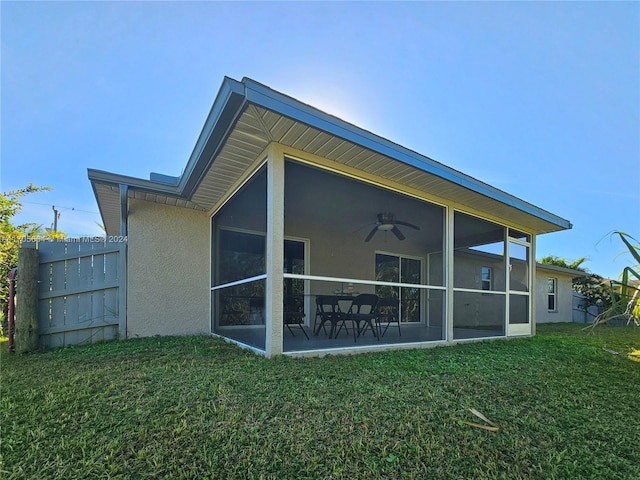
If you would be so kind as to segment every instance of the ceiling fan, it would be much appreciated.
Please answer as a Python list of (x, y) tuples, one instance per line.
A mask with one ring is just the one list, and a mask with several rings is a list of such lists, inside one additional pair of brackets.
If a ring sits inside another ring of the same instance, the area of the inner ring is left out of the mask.
[(403, 240), (406, 238), (398, 227), (398, 225), (405, 226), (417, 230), (421, 229), (417, 226), (401, 220), (395, 220), (393, 213), (379, 213), (377, 216), (378, 219), (375, 225), (366, 238), (364, 242), (369, 242), (376, 233), (378, 231), (391, 231), (399, 240)]

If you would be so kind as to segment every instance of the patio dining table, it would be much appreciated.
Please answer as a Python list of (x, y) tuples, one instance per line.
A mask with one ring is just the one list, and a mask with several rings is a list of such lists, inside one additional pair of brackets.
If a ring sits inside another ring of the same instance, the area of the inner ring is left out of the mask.
[[(316, 318), (320, 316), (320, 322), (315, 331), (315, 337), (328, 321), (331, 325), (328, 338), (336, 338), (343, 326), (348, 334), (348, 329), (346, 322), (351, 320), (353, 329), (354, 343), (361, 334), (360, 327), (360, 322), (363, 321), (370, 326), (374, 335), (379, 337), (373, 322), (375, 317), (375, 307), (378, 297), (372, 294), (348, 295), (332, 294), (334, 295), (316, 295)], [(361, 312), (361, 306), (370, 307), (369, 311)]]

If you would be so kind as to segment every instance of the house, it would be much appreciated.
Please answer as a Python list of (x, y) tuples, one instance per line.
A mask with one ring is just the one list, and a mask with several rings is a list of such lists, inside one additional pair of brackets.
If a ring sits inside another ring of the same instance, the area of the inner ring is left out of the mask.
[(573, 280), (585, 276), (585, 272), (553, 265), (536, 263), (536, 323), (543, 323), (573, 322), (586, 323), (592, 321), (597, 311), (588, 315), (582, 306), (582, 296), (573, 290)]
[[(241, 81), (225, 78), (193, 151), (179, 178), (152, 173), (148, 180), (92, 169), (88, 171), (107, 234), (127, 237), (127, 337), (213, 333), (269, 356), (281, 354), (309, 355), (437, 345), (473, 339), (533, 335), (536, 312), (536, 277), (534, 265), (536, 236), (571, 228), (569, 221), (435, 161), (247, 78)], [(341, 316), (316, 315), (320, 299), (332, 298), (343, 313), (360, 293), (398, 299), (397, 309), (389, 316), (395, 321), (379, 339), (371, 330), (352, 336), (354, 325)], [(322, 320), (341, 321), (336, 335), (319, 326)]]

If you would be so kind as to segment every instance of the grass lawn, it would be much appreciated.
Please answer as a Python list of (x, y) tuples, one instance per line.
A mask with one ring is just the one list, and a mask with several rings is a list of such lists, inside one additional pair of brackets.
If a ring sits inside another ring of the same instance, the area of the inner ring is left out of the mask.
[[(535, 338), (477, 343), (430, 349), (296, 360), (285, 357), (267, 360), (210, 337), (148, 338), (20, 356), (8, 355), (6, 342), (1, 345), (0, 479), (176, 478), (371, 479), (379, 478), (462, 479), (489, 478), (640, 479), (640, 363), (629, 360), (625, 354), (640, 347), (640, 328), (601, 327), (592, 334), (580, 331), (580, 325), (541, 325)], [(468, 412), (470, 407), (478, 410), (500, 427), (494, 433), (462, 422), (485, 423)], [(603, 348), (623, 352), (616, 356)]]

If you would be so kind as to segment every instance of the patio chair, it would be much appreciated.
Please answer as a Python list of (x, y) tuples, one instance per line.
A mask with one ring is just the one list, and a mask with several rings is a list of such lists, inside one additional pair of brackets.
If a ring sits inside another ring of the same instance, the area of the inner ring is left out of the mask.
[(331, 326), (329, 333), (329, 338), (333, 338), (334, 331), (336, 331), (336, 327), (340, 323), (340, 327), (336, 333), (336, 337), (343, 325), (348, 335), (348, 330), (345, 323), (345, 314), (340, 309), (339, 303), (340, 297), (329, 295), (321, 295), (316, 297), (316, 318), (320, 318), (320, 322), (315, 331), (315, 335), (317, 336), (320, 330), (324, 328), (325, 323), (329, 322)]
[[(399, 315), (399, 298), (395, 297), (389, 297), (385, 298), (380, 298), (377, 305), (376, 323), (380, 337), (384, 337), (390, 324), (397, 323), (399, 336), (401, 336), (401, 329)], [(386, 321), (386, 326), (382, 332), (381, 324)]]
[[(321, 320), (321, 315), (322, 313), (318, 304), (317, 299), (316, 300), (316, 309), (313, 326), (312, 331), (312, 332), (316, 332), (316, 328), (318, 325), (318, 321)], [(325, 335), (327, 334), (326, 327), (322, 325), (322, 329), (324, 330)]]
[[(356, 330), (357, 332), (357, 337), (359, 337), (369, 328), (370, 328), (374, 336), (379, 340), (378, 332), (375, 326), (376, 314), (376, 308), (378, 300), (378, 296), (374, 294), (360, 294), (354, 298), (354, 299), (348, 312), (345, 316), (345, 320), (352, 322), (354, 333), (354, 343), (356, 340)], [(361, 328), (361, 323), (365, 324)]]
[(304, 328), (304, 320), (305, 314), (303, 306), (294, 299), (287, 299), (284, 304), (283, 317), (284, 324), (295, 338), (295, 335), (290, 326), (298, 326), (302, 331), (305, 337), (309, 340), (309, 338)]

